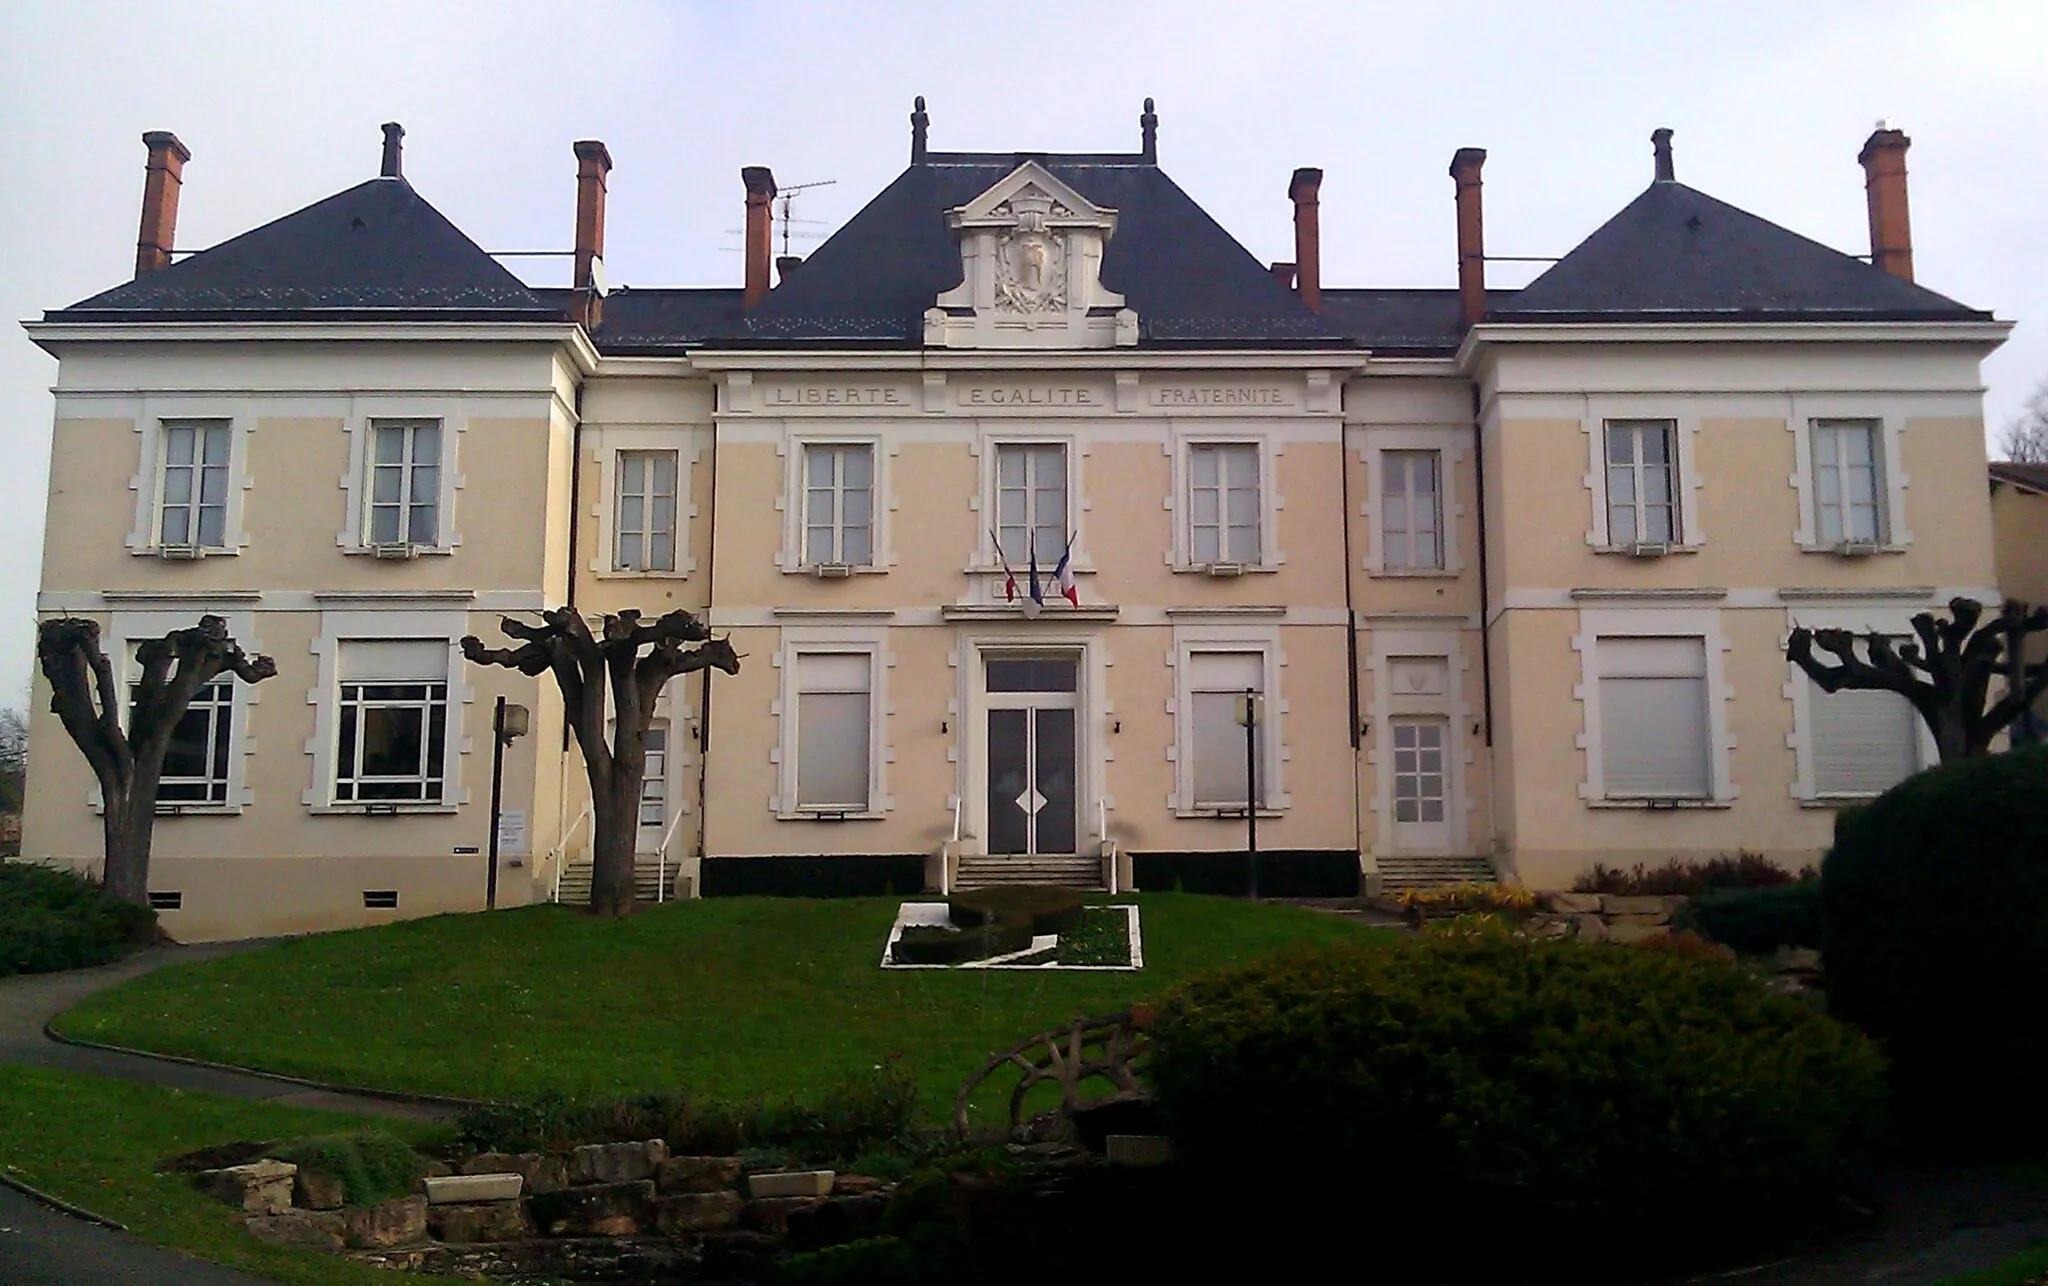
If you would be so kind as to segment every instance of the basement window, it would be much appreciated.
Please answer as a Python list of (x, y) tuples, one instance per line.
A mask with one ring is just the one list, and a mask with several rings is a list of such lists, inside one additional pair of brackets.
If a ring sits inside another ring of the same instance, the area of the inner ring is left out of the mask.
[(366, 909), (398, 909), (399, 897), (397, 890), (372, 890), (363, 892), (363, 904)]
[(182, 910), (182, 893), (178, 891), (150, 891), (147, 896), (149, 905), (153, 910)]

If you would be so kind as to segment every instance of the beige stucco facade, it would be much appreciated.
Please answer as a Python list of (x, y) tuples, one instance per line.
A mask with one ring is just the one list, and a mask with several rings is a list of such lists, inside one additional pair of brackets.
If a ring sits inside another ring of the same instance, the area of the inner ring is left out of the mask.
[[(1999, 584), (2006, 596), (2037, 606), (2048, 605), (2048, 468), (2036, 463), (2029, 466), (1995, 466), (1991, 484), (1991, 513)], [(2030, 661), (2048, 660), (2048, 636), (2036, 635), (2031, 639), (2027, 655)], [(2048, 693), (2035, 703), (2035, 718), (2048, 726)]]

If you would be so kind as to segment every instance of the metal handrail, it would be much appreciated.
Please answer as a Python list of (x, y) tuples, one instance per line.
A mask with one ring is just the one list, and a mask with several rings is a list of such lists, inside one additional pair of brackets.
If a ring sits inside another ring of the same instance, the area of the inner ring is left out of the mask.
[(684, 814), (678, 809), (665, 834), (657, 850), (658, 867), (657, 888), (657, 904), (665, 901), (666, 883), (666, 854)]
[(551, 850), (549, 856), (554, 865), (551, 901), (559, 904), (560, 885), (563, 871), (567, 844), (585, 818), (592, 816), (592, 807), (588, 803), (585, 807), (561, 834), (556, 845)]

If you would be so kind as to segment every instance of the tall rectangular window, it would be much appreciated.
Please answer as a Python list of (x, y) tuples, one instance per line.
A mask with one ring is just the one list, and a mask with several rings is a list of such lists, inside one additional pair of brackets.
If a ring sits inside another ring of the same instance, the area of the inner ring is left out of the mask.
[(1042, 566), (1055, 565), (1065, 550), (1068, 536), (1066, 449), (1061, 444), (999, 444), (997, 448), (997, 529), (1003, 557), (1014, 566), (1023, 566), (1034, 553)]
[(434, 421), (378, 422), (372, 425), (370, 477), (369, 544), (378, 545), (407, 543), (426, 547), (439, 544), (439, 506), (441, 490), (441, 425)]
[(1814, 790), (1818, 796), (1863, 796), (1880, 794), (1919, 769), (1919, 720), (1912, 706), (1901, 696), (1892, 692), (1847, 690), (1831, 694), (1809, 686), (1809, 718)]
[[(173, 730), (163, 763), (157, 799), (159, 805), (200, 805), (223, 806), (229, 803), (229, 775), (232, 735), (233, 677), (226, 676), (200, 689)], [(138, 684), (129, 685), (131, 727)]]
[(1877, 424), (1866, 420), (1817, 420), (1812, 423), (1812, 447), (1815, 489), (1815, 513), (1820, 544), (1831, 546), (1843, 542), (1877, 543), (1884, 538), (1883, 505), (1884, 488), (1881, 473)]
[(668, 821), (668, 725), (658, 721), (648, 727), (644, 735), (644, 773), (639, 805), (639, 826), (652, 832), (657, 843)]
[(1231, 563), (1257, 566), (1261, 560), (1261, 506), (1258, 447), (1247, 444), (1198, 444), (1189, 449), (1189, 511), (1191, 561), (1196, 564)]
[(1381, 452), (1381, 531), (1383, 546), (1382, 566), (1389, 570), (1435, 570), (1444, 567), (1441, 521), (1440, 452), (1403, 450)]
[(679, 457), (676, 451), (625, 451), (618, 454), (618, 473), (614, 508), (616, 532), (614, 569), (621, 571), (675, 571), (675, 561)]
[(874, 462), (872, 445), (864, 444), (811, 444), (804, 447), (804, 535), (803, 560), (806, 565), (835, 564), (866, 566), (873, 565)]
[(1606, 424), (1606, 471), (1609, 544), (1617, 547), (1640, 543), (1676, 543), (1679, 538), (1680, 525), (1677, 504), (1675, 426), (1671, 421), (1613, 421)]
[(336, 802), (440, 803), (444, 797), (444, 770), (448, 715), (448, 643), (444, 640), (343, 641), (338, 662), (339, 681), (334, 795)]
[[(1187, 731), (1187, 751), (1191, 756), (1192, 805), (1197, 808), (1244, 809), (1249, 797), (1246, 729), (1237, 719), (1246, 690), (1263, 695), (1265, 662), (1261, 652), (1197, 652), (1189, 655), (1190, 716)], [(1259, 763), (1258, 797), (1261, 803), (1269, 796), (1265, 759), (1267, 709), (1261, 711), (1262, 722), (1255, 728), (1250, 753)]]
[(1597, 642), (1602, 769), (1605, 794), (1611, 798), (1706, 798), (1712, 795), (1712, 781), (1704, 638), (1696, 637), (1600, 637)]
[(168, 422), (163, 425), (159, 537), (163, 545), (223, 548), (225, 541), (231, 426), (226, 422)]
[(799, 810), (823, 812), (863, 812), (870, 808), (871, 660), (867, 653), (803, 653), (797, 657), (796, 800)]

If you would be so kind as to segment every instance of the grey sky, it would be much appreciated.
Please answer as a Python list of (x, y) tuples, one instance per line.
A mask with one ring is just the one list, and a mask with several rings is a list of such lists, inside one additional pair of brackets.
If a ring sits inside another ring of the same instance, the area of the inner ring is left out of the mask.
[[(134, 5), (0, 3), (0, 323), (33, 316), (118, 283), (132, 274), (146, 129), (173, 129), (191, 148), (177, 234), (183, 248), (211, 245), (375, 174), (382, 120), (405, 123), (407, 177), (485, 249), (567, 248), (573, 212), (572, 139), (601, 137), (614, 155), (606, 266), (615, 285), (738, 284), (742, 164), (769, 164), (783, 184), (830, 178), (838, 185), (798, 198), (798, 217), (841, 222), (905, 165), (911, 97), (928, 97), (934, 149), (1135, 150), (1141, 98), (1158, 99), (1161, 165), (1261, 260), (1292, 257), (1286, 179), (1296, 165), (1321, 165), (1325, 284), (1449, 286), (1455, 280), (1449, 156), (1458, 145), (1484, 146), (1489, 251), (1552, 256), (1568, 251), (1651, 180), (1650, 129), (1673, 126), (1680, 180), (1852, 254), (1869, 249), (1858, 148), (1880, 116), (1908, 132), (1916, 274), (1923, 284), (2023, 325), (1986, 368), (1994, 434), (2048, 369), (2048, 168), (2039, 163), (2048, 129), (2048, 4), (1932, 3), (1493, 4), (852, 4), (273, 3), (183, 3), (146, 22)], [(20, 702), (30, 669), (55, 365), (9, 323), (0, 330), (0, 417), (10, 449), (0, 492), (0, 705)], [(511, 265), (536, 284), (559, 284), (565, 263), (532, 259)], [(1499, 285), (1529, 277), (1495, 268)]]

